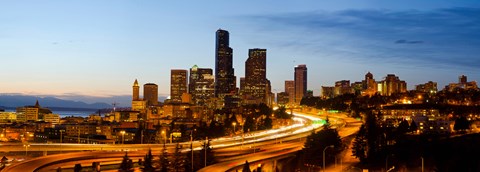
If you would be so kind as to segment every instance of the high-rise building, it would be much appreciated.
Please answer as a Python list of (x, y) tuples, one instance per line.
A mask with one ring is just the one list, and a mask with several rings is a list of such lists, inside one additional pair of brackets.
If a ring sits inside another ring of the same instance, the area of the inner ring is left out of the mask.
[(244, 95), (245, 87), (245, 77), (240, 77), (240, 88), (239, 95), (243, 96)]
[(364, 84), (363, 87), (362, 95), (367, 95), (371, 96), (377, 93), (377, 87), (378, 85), (373, 77), (373, 74), (369, 72), (365, 75), (365, 80), (361, 82)]
[(286, 80), (285, 83), (285, 88), (284, 92), (288, 94), (288, 103), (286, 104), (293, 104), (295, 99), (295, 82), (292, 80)]
[(342, 80), (340, 81), (336, 81), (335, 84), (334, 96), (337, 96), (350, 93), (352, 92), (352, 89), (350, 85), (350, 81), (348, 80)]
[(143, 97), (147, 104), (147, 106), (153, 106), (158, 105), (158, 86), (156, 84), (152, 83), (146, 83), (148, 84), (144, 84), (144, 97)]
[(226, 95), (230, 95), (235, 92), (236, 88), (236, 77), (234, 76), (233, 59), (233, 51), (231, 47), (229, 47), (229, 33), (228, 31), (220, 29), (216, 31), (215, 64), (215, 97), (219, 97), (222, 98)]
[(212, 98), (214, 97), (214, 78), (212, 69), (208, 68), (200, 68), (199, 69), (197, 65), (195, 65), (190, 69), (189, 86), (189, 92), (192, 96), (192, 100), (195, 105), (202, 106), (206, 105), (207, 101)]
[(181, 102), (182, 100), (182, 95), (183, 93), (187, 93), (187, 70), (179, 69), (172, 69), (171, 72), (171, 77), (170, 94), (170, 98), (172, 102)]
[(435, 93), (439, 90), (437, 88), (437, 83), (432, 81), (430, 81), (424, 84), (422, 84), (416, 85), (416, 91), (426, 93)]
[(295, 102), (296, 104), (300, 104), (301, 99), (307, 94), (307, 68), (305, 64), (303, 64), (295, 67), (294, 79), (295, 83)]
[(139, 93), (139, 85), (137, 80), (136, 78), (132, 87), (133, 89), (132, 100), (140, 100)]
[[(140, 93), (139, 88), (140, 88), (138, 83), (137, 79), (136, 79), (132, 87), (133, 92), (132, 97), (132, 102), (131, 107), (133, 111), (143, 111), (145, 110), (147, 105), (146, 101), (140, 98), (139, 95)], [(158, 101), (158, 98), (157, 99)]]
[(378, 89), (381, 90), (381, 94), (387, 96), (389, 96), (395, 93), (402, 93), (407, 91), (407, 85), (405, 81), (400, 80), (398, 76), (396, 76), (393, 74), (388, 74), (384, 80), (382, 81), (381, 82), (381, 88)]
[(249, 49), (249, 56), (245, 63), (245, 81), (244, 96), (247, 104), (254, 104), (267, 103), (267, 95), (266, 80), (267, 82), (266, 75), (266, 49)]

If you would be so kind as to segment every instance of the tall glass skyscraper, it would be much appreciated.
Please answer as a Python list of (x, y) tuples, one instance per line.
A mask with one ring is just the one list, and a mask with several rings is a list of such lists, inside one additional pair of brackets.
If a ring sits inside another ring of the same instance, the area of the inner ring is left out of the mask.
[(295, 102), (296, 104), (300, 104), (301, 99), (305, 96), (306, 96), (307, 90), (307, 68), (305, 64), (303, 64), (295, 67), (294, 79), (295, 85)]
[(236, 88), (236, 77), (234, 76), (233, 59), (233, 54), (232, 56), (233, 51), (231, 47), (229, 47), (229, 33), (228, 31), (220, 29), (216, 31), (216, 37), (215, 60), (215, 97), (219, 97), (223, 98), (225, 95), (229, 95), (235, 92)]

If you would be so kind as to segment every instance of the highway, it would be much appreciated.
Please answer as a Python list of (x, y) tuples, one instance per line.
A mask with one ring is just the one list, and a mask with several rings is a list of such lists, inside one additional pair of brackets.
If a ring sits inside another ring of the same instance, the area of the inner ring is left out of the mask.
[[(305, 140), (300, 138), (305, 138), (310, 134), (310, 130), (293, 135), (283, 139), (289, 143), (272, 145), (267, 142), (263, 142), (261, 147), (266, 150), (255, 153), (233, 157), (216, 164), (200, 169), (199, 172), (220, 171), (232, 171), (241, 170), (245, 161), (249, 162), (251, 166), (256, 166), (256, 164), (260, 164), (262, 161), (270, 159), (287, 157), (295, 153), (303, 148), (304, 142)], [(339, 135), (343, 138), (351, 135), (356, 133), (361, 125), (361, 121), (348, 117), (344, 114), (339, 114), (337, 115), (329, 115), (329, 118), (333, 124), (332, 128), (333, 127), (338, 127)], [(297, 113), (296, 115), (308, 115), (306, 114), (301, 114)]]
[[(261, 160), (290, 154), (299, 150), (303, 147), (304, 138), (308, 136), (313, 129), (319, 130), (321, 125), (313, 124), (312, 121), (319, 120), (320, 116), (298, 113), (294, 113), (295, 123), (289, 126), (278, 129), (241, 134), (231, 137), (225, 137), (212, 140), (211, 145), (215, 151), (216, 156), (221, 157), (219, 165), (227, 162), (229, 166), (223, 165), (221, 171), (227, 171), (246, 161), (253, 162)], [(160, 152), (163, 146), (159, 144), (129, 144), (103, 145), (99, 144), (95, 145), (89, 144), (32, 144), (27, 150), (32, 151), (87, 151), (89, 152), (68, 153), (52, 155), (37, 158), (10, 166), (4, 169), (4, 171), (17, 171), (20, 169), (30, 171), (50, 171), (60, 167), (72, 167), (72, 164), (79, 163), (90, 165), (94, 161), (104, 162), (117, 161), (124, 156), (124, 151), (129, 151), (129, 155), (133, 160), (137, 160), (143, 157), (148, 149), (152, 149), (153, 152)], [(329, 115), (329, 118), (334, 127), (341, 127), (339, 132), (342, 136), (354, 133), (358, 130), (352, 129), (352, 127), (343, 127), (350, 121), (359, 122), (355, 120), (346, 118), (346, 116), (336, 117), (338, 115)], [(7, 145), (0, 146), (0, 151), (25, 151), (24, 145)], [(196, 141), (192, 143), (195, 150), (200, 150), (201, 146), (204, 141)], [(189, 151), (190, 142), (181, 143), (185, 149), (182, 151)], [(174, 144), (167, 144), (169, 152), (173, 152)], [(210, 166), (204, 169), (214, 169), (218, 172), (217, 166)], [(229, 169), (223, 170), (228, 167)]]

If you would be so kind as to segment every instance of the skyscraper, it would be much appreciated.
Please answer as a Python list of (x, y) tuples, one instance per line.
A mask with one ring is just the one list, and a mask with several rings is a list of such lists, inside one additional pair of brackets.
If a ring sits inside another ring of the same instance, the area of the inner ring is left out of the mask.
[(389, 96), (395, 93), (401, 93), (406, 92), (407, 88), (406, 87), (407, 85), (405, 81), (400, 80), (398, 76), (396, 76), (393, 74), (388, 74), (382, 82), (381, 80), (381, 94), (387, 96)]
[(158, 86), (156, 84), (152, 83), (146, 83), (148, 84), (144, 84), (144, 100), (146, 101), (147, 105), (147, 106), (151, 106), (158, 105)]
[(171, 72), (171, 78), (170, 93), (170, 97), (171, 101), (176, 102), (181, 102), (182, 100), (182, 95), (183, 93), (187, 93), (187, 70), (179, 69), (172, 69)]
[(296, 104), (300, 104), (301, 99), (306, 95), (307, 91), (307, 68), (305, 64), (302, 64), (295, 67), (294, 79), (295, 83), (295, 102)]
[(286, 80), (285, 83), (285, 93), (289, 94), (288, 95), (288, 104), (293, 104), (295, 99), (295, 82), (292, 80)]
[(236, 90), (236, 83), (234, 74), (233, 61), (233, 54), (232, 56), (233, 51), (231, 47), (229, 47), (229, 32), (225, 30), (218, 29), (216, 32), (215, 63), (215, 97), (219, 97), (223, 98), (226, 94), (227, 96)]
[(266, 49), (249, 49), (249, 56), (245, 63), (245, 85), (244, 92), (247, 103), (252, 104), (267, 103), (267, 94), (266, 81), (267, 83), (266, 74)]
[(189, 86), (189, 92), (192, 96), (192, 99), (195, 105), (202, 106), (206, 105), (207, 100), (214, 97), (214, 80), (213, 73), (212, 69), (208, 68), (200, 68), (199, 69), (197, 65), (195, 65), (190, 69)]
[(133, 92), (132, 96), (132, 100), (140, 100), (139, 95), (139, 85), (137, 80), (136, 78), (132, 87)]

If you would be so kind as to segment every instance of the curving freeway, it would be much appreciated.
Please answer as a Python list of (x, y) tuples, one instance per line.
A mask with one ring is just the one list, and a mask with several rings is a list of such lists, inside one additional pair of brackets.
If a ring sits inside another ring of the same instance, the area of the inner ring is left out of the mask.
[[(231, 137), (225, 137), (211, 140), (211, 145), (215, 151), (217, 156), (222, 157), (220, 163), (202, 169), (199, 171), (226, 171), (237, 168), (247, 160), (253, 162), (271, 158), (286, 156), (300, 150), (303, 146), (304, 138), (308, 136), (311, 130), (319, 130), (321, 125), (312, 122), (325, 117), (320, 116), (295, 112), (294, 117), (295, 123), (289, 126), (277, 129), (242, 134)], [(114, 161), (118, 161), (124, 156), (124, 152), (117, 151), (129, 151), (129, 156), (135, 160), (143, 157), (148, 149), (152, 149), (153, 153), (158, 152), (162, 149), (163, 145), (157, 144), (100, 145), (84, 144), (31, 144), (28, 151), (89, 151), (87, 152), (68, 153), (45, 156), (37, 158), (7, 167), (2, 171), (25, 171), (50, 171), (60, 167), (72, 167), (72, 164), (80, 163), (90, 165), (92, 161), (102, 162), (102, 164)], [(338, 115), (328, 114), (330, 121), (334, 126), (339, 128), (339, 135), (344, 136), (355, 133), (359, 128), (353, 125), (353, 122), (359, 122), (343, 115)], [(12, 145), (0, 145), (0, 151), (21, 151), (25, 150), (23, 145)], [(203, 141), (194, 141), (193, 146), (195, 150), (201, 149)], [(169, 151), (173, 151), (175, 144), (167, 144)], [(185, 142), (180, 144), (188, 148), (190, 147), (190, 142)], [(189, 149), (185, 149), (182, 151), (189, 151)]]

